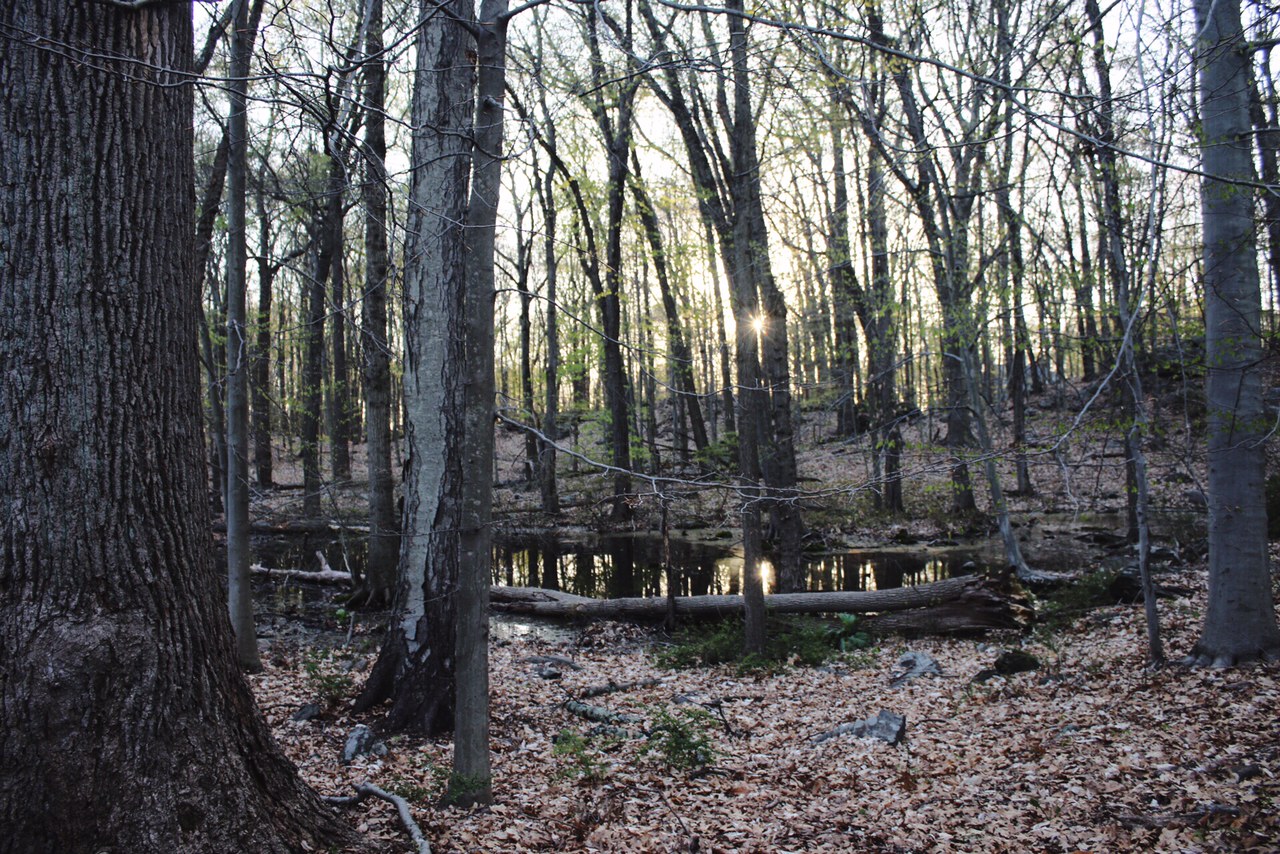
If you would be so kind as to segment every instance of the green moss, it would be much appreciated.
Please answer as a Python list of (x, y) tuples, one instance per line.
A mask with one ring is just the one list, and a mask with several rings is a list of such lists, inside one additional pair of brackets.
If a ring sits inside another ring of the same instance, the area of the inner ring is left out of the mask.
[(859, 630), (856, 616), (846, 615), (836, 622), (810, 617), (773, 617), (768, 620), (766, 647), (763, 655), (744, 655), (743, 623), (737, 618), (687, 627), (677, 633), (670, 644), (657, 650), (656, 659), (661, 666), (677, 669), (734, 664), (739, 672), (772, 672), (789, 665), (818, 666), (841, 653), (866, 648), (870, 643), (870, 636)]

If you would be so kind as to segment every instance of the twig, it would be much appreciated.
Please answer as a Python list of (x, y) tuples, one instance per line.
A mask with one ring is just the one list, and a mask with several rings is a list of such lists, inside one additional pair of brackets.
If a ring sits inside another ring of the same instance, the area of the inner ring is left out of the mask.
[(661, 684), (661, 680), (654, 678), (648, 678), (640, 680), (622, 683), (608, 682), (607, 684), (589, 687), (580, 692), (580, 698), (585, 699), (597, 697), (609, 693), (630, 691), (640, 688), (654, 687)]
[(393, 804), (396, 808), (401, 822), (416, 847), (416, 854), (431, 854), (431, 848), (411, 814), (408, 802), (403, 798), (388, 792), (368, 782), (362, 782), (354, 786), (356, 794), (351, 796), (327, 796), (322, 799), (327, 803), (337, 806), (346, 807), (358, 804), (370, 796), (378, 798)]

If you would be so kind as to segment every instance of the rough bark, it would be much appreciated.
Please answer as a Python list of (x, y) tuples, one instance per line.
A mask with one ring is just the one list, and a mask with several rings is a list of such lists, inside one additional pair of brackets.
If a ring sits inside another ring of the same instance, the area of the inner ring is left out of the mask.
[(366, 279), (362, 297), (362, 325), (363, 379), (369, 480), (368, 493), (370, 528), (368, 566), (361, 598), (368, 604), (380, 605), (390, 601), (394, 587), (400, 542), (393, 497), (390, 416), (390, 351), (387, 336), (387, 294), (389, 286), (389, 261), (387, 241), (388, 188), (385, 161), (386, 149), (384, 109), (386, 64), (383, 56), (383, 0), (368, 0), (365, 53), (365, 135), (363, 157), (365, 178), (362, 190), (365, 218)]
[(1202, 210), (1203, 216), (1209, 466), (1209, 599), (1204, 628), (1191, 656), (1197, 663), (1227, 666), (1249, 659), (1280, 657), (1280, 636), (1272, 592), (1266, 533), (1264, 442), (1270, 421), (1263, 410), (1259, 282), (1252, 192), (1239, 182), (1253, 181), (1248, 104), (1248, 54), (1241, 27), (1239, 0), (1198, 0), (1195, 4), (1202, 125)]
[(138, 9), (34, 0), (5, 6), (0, 17), (6, 32), (32, 35), (7, 41), (0, 62), (0, 341), (0, 586), (6, 591), (0, 611), (0, 826), (0, 851), (289, 852), (353, 844), (354, 838), (306, 788), (274, 745), (238, 670), (210, 535), (201, 450), (196, 341), (199, 300), (194, 273), (192, 87), (184, 85), (192, 60), (191, 5), (171, 2)]

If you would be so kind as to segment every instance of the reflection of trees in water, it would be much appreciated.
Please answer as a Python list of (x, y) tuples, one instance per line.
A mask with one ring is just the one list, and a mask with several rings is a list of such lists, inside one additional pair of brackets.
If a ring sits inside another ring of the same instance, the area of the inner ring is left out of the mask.
[[(495, 582), (569, 591), (579, 595), (596, 597), (665, 596), (667, 583), (662, 561), (662, 543), (658, 537), (604, 536), (592, 544), (565, 544), (552, 536), (501, 544), (495, 548)], [(808, 589), (816, 591), (860, 591), (898, 588), (937, 581), (974, 571), (971, 555), (954, 555), (853, 552), (819, 557), (808, 562)], [(674, 585), (678, 595), (737, 594), (740, 590), (741, 560), (733, 557), (721, 546), (673, 540), (670, 545)]]

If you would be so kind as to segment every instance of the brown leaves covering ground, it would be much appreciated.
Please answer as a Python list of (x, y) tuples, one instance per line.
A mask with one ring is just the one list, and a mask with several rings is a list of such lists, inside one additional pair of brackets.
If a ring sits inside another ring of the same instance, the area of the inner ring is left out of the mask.
[[(1280, 666), (1259, 665), (1232, 670), (1145, 669), (1140, 605), (1094, 609), (1064, 631), (981, 640), (890, 640), (826, 669), (795, 667), (770, 675), (739, 675), (730, 667), (672, 671), (656, 666), (650, 634), (629, 626), (602, 623), (556, 641), (529, 634), (494, 643), (491, 654), (495, 806), (469, 811), (434, 806), (449, 765), (449, 743), (392, 739), (389, 755), (343, 767), (339, 759), (346, 734), (357, 721), (337, 714), (306, 723), (291, 722), (290, 713), (314, 697), (315, 682), (304, 676), (301, 647), (278, 646), (253, 684), (275, 733), (313, 787), (325, 794), (346, 794), (351, 784), (366, 779), (408, 798), (435, 851), (1205, 851), (1278, 850)], [(553, 740), (562, 730), (586, 734), (593, 724), (568, 715), (561, 703), (592, 685), (660, 678), (656, 687), (605, 695), (589, 702), (652, 720), (656, 708), (675, 709), (678, 694), (703, 703), (719, 702), (726, 724), (710, 731), (719, 754), (710, 768), (692, 773), (668, 768), (641, 738), (611, 745), (592, 739), (586, 756), (607, 766), (597, 778), (579, 776), (575, 756), (554, 754)], [(815, 745), (809, 738), (885, 709), (906, 715), (908, 740), (899, 747), (843, 735)], [(1189, 650), (1200, 626), (1204, 595), (1161, 602), (1167, 646), (1175, 655)], [(393, 851), (410, 850), (388, 804), (367, 803), (347, 813), (351, 821)], [(1041, 658), (1042, 670), (974, 683), (970, 680), (1003, 650), (1019, 646)], [(889, 688), (893, 666), (907, 648), (935, 657), (944, 674)], [(544, 680), (529, 656), (570, 657), (582, 670), (564, 669), (560, 681)], [(1161, 581), (1204, 591), (1203, 569)]]

